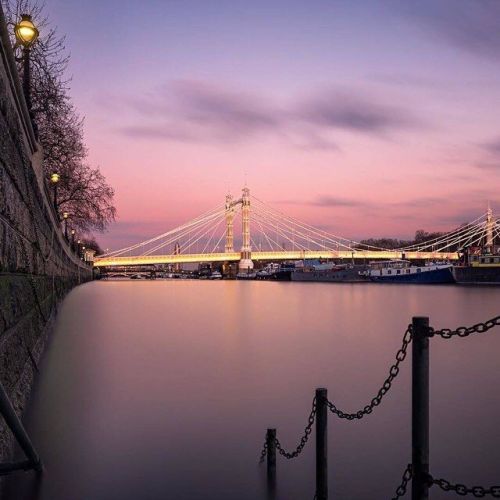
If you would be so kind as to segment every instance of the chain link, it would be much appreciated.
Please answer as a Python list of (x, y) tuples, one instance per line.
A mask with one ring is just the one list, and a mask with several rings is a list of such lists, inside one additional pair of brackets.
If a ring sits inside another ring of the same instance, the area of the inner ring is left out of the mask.
[(408, 464), (402, 476), (402, 479), (400, 484), (396, 489), (396, 496), (391, 499), (393, 500), (397, 500), (405, 495), (407, 491), (407, 487), (409, 482), (411, 481), (413, 474), (412, 469), (412, 465)]
[(259, 464), (261, 464), (264, 462), (267, 452), (268, 447), (267, 438), (264, 443), (263, 448), (260, 455)]
[(276, 447), (281, 455), (288, 459), (296, 458), (302, 451), (306, 444), (312, 431), (312, 427), (314, 423), (316, 415), (316, 397), (313, 398), (311, 413), (308, 418), (308, 423), (304, 431), (304, 435), (301, 437), (300, 442), (297, 447), (293, 452), (287, 452), (282, 446), (279, 440), (276, 437)]
[(435, 330), (431, 327), (429, 330), (429, 337), (435, 336), (439, 336), (445, 339), (449, 339), (456, 336), (461, 337), (466, 337), (472, 334), (477, 333), (483, 333), (495, 327), (496, 326), (500, 326), (500, 315), (485, 322), (478, 323), (472, 326), (468, 327), (463, 326), (458, 328), (454, 330), (445, 328), (446, 329)]
[(328, 400), (327, 399), (327, 404), (331, 412), (335, 414), (338, 418), (350, 420), (360, 419), (369, 414), (380, 404), (383, 398), (391, 388), (394, 380), (398, 375), (400, 371), (400, 365), (405, 359), (407, 355), (407, 351), (413, 337), (412, 329), (412, 325), (409, 325), (403, 337), (402, 347), (399, 350), (396, 355), (396, 362), (389, 368), (389, 375), (386, 379), (375, 397), (371, 400), (370, 404), (366, 405), (363, 409), (353, 413), (346, 413), (337, 408), (335, 404)]
[(442, 490), (447, 492), (450, 491), (455, 492), (457, 495), (462, 496), (471, 495), (477, 498), (482, 498), (486, 496), (491, 496), (495, 498), (500, 498), (500, 486), (492, 486), (488, 488), (480, 486), (467, 487), (466, 485), (460, 484), (453, 484), (448, 481), (444, 479), (435, 479), (430, 476), (429, 479), (431, 485), (436, 485)]

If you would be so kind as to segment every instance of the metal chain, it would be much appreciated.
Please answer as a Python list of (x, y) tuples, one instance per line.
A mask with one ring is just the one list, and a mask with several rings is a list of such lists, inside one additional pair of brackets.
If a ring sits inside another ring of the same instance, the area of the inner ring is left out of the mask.
[(409, 325), (403, 337), (402, 347), (399, 350), (396, 355), (396, 362), (389, 368), (389, 375), (375, 397), (371, 400), (370, 404), (366, 405), (363, 409), (353, 413), (346, 413), (337, 408), (335, 404), (328, 400), (327, 399), (327, 404), (331, 412), (335, 414), (338, 418), (350, 420), (360, 419), (369, 414), (372, 413), (373, 409), (380, 404), (384, 396), (392, 388), (392, 383), (399, 373), (400, 369), (400, 365), (405, 359), (407, 355), (407, 351), (413, 337), (412, 329), (412, 325)]
[(264, 462), (267, 452), (268, 447), (267, 438), (266, 439), (264, 443), (263, 448), (260, 455), (259, 464), (261, 464)]
[(402, 476), (402, 479), (400, 484), (396, 489), (396, 496), (392, 498), (392, 500), (396, 500), (403, 497), (406, 493), (408, 484), (411, 480), (413, 475), (412, 468), (412, 464), (408, 464)]
[(462, 337), (466, 337), (474, 333), (483, 333), (495, 327), (496, 326), (500, 326), (500, 315), (485, 322), (478, 323), (470, 327), (460, 327), (454, 330), (444, 328), (446, 329), (434, 330), (433, 328), (429, 328), (429, 336), (439, 336), (445, 339), (449, 339), (455, 336)]
[(486, 496), (491, 496), (495, 498), (500, 498), (500, 486), (492, 486), (488, 488), (480, 486), (467, 487), (466, 485), (460, 484), (453, 484), (448, 481), (444, 479), (435, 479), (430, 476), (429, 479), (431, 485), (437, 485), (441, 490), (446, 491), (451, 491), (456, 493), (460, 496), (465, 496), (469, 494), (477, 498), (482, 498)]
[(296, 458), (302, 451), (306, 444), (312, 431), (312, 427), (314, 423), (316, 414), (316, 397), (313, 398), (311, 413), (308, 418), (308, 424), (305, 428), (304, 435), (301, 437), (300, 442), (296, 449), (292, 452), (288, 452), (284, 450), (279, 440), (276, 437), (276, 447), (281, 455), (288, 459)]

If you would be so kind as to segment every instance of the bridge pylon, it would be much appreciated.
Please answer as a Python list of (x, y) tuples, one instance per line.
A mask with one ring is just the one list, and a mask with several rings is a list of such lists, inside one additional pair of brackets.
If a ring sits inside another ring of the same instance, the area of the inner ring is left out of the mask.
[(234, 253), (234, 244), (233, 225), (235, 212), (233, 198), (231, 194), (227, 194), (226, 197), (225, 209), (226, 225), (226, 234), (225, 253)]
[[(179, 242), (176, 242), (174, 248), (174, 255), (179, 255), (181, 254), (181, 250)], [(174, 272), (179, 273), (182, 269), (182, 267), (180, 263), (175, 263), (174, 266)]]
[(245, 186), (242, 191), (242, 195), (241, 202), (242, 206), (241, 210), (242, 222), (242, 238), (241, 257), (239, 263), (239, 268), (240, 272), (245, 272), (251, 270), (254, 266), (251, 257), (251, 253), (250, 220), (250, 192), (249, 188)]
[(488, 205), (487, 215), (486, 222), (486, 245), (487, 251), (492, 252), (493, 250), (493, 245), (494, 239), (493, 235), (495, 223), (493, 216), (493, 212), (489, 204)]

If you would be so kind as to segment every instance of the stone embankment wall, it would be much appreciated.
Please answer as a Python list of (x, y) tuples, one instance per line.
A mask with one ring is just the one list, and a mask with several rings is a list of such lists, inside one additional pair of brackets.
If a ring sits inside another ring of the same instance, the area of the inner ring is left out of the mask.
[[(58, 217), (51, 202), (41, 168), (42, 153), (37, 143), (21, 88), (3, 14), (0, 7), (0, 382), (6, 390), (17, 412), (21, 414), (28, 398), (36, 372), (36, 364), (41, 355), (59, 302), (72, 287), (92, 278), (92, 269), (80, 260), (65, 240)], [(5, 461), (12, 451), (13, 443), (10, 433), (0, 417), (0, 461)]]

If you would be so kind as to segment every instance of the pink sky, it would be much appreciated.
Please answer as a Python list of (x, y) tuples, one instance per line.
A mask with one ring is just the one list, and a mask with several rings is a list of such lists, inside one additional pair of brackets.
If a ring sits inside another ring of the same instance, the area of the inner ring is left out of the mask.
[(465, 1), (421, 2), (417, 11), (413, 2), (276, 2), (271, 9), (266, 2), (171, 2), (152, 1), (140, 6), (135, 2), (87, 2), (48, 0), (49, 13), (62, 30), (76, 17), (80, 22), (68, 35), (68, 47), (72, 52), (73, 98), (86, 120), (86, 136), (92, 163), (99, 165), (115, 190), (118, 219), (99, 239), (103, 247), (115, 248), (136, 242), (172, 228), (223, 202), (227, 190), (237, 195), (246, 181), (254, 195), (288, 214), (350, 238), (378, 236), (411, 237), (416, 229), (447, 230), (484, 212), (488, 201), (500, 212), (500, 33), (491, 19), (500, 18), (500, 6), (493, 2), (476, 3)]

